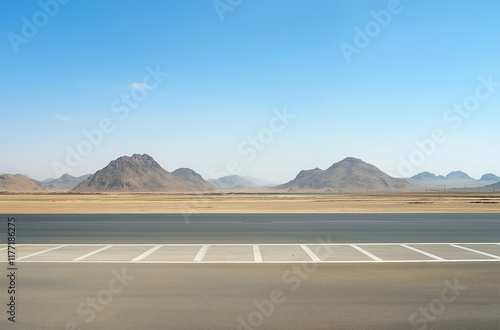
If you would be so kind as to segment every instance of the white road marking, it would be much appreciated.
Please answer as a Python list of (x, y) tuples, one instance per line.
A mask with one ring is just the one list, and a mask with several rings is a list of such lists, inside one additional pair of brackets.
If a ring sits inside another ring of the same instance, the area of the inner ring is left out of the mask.
[(414, 251), (432, 258), (438, 260), (442, 260), (440, 261), (446, 260), (442, 258), (427, 252), (421, 250), (407, 245), (405, 244), (401, 244), (399, 245)]
[(17, 261), (19, 261), (35, 256), (51, 251), (61, 248), (67, 245), (60, 245), (58, 246), (44, 250), (30, 254), (28, 255), (17, 259)]
[(209, 248), (209, 245), (202, 245), (200, 249), (195, 257), (193, 261), (196, 262), (201, 262), (205, 256)]
[(135, 262), (140, 261), (151, 254), (163, 246), (161, 245), (157, 245), (146, 251), (140, 255), (133, 259), (131, 260)]
[[(37, 223), (44, 224), (137, 224), (137, 220), (129, 220), (131, 221), (123, 220), (111, 221), (106, 221), (41, 221)], [(190, 220), (191, 223), (229, 223), (227, 222), (234, 223), (241, 223), (244, 221), (238, 220)], [(162, 219), (157, 221), (141, 221), (140, 224), (162, 224)], [(183, 223), (186, 222), (181, 219), (176, 220), (169, 220), (168, 223), (172, 224)]]
[[(255, 261), (203, 261), (199, 262), (191, 261), (141, 261), (137, 262), (129, 261), (108, 261), (104, 260), (80, 261), (77, 262), (73, 261), (46, 261), (34, 260), (30, 261), (28, 260), (23, 262), (24, 263), (86, 263), (90, 264), (95, 263), (129, 264), (138, 264), (142, 263), (153, 264), (256, 264)], [(500, 262), (498, 259), (470, 259), (442, 260), (427, 259), (425, 260), (383, 260), (379, 261), (373, 260), (345, 260), (323, 261), (320, 263), (331, 263), (335, 264), (354, 263), (369, 263), (373, 264), (392, 263), (445, 263), (468, 262)], [(259, 263), (266, 264), (297, 264), (299, 261), (263, 261)], [(298, 263), (318, 263), (313, 261), (301, 261)]]
[[(179, 264), (186, 263), (209, 263), (213, 264), (222, 263), (266, 263), (270, 264), (275, 263), (377, 263), (393, 263), (460, 262), (482, 262), (489, 261), (500, 262), (500, 256), (495, 255), (459, 245), (464, 244), (500, 245), (500, 243), (377, 243), (354, 243), (350, 244), (344, 243), (324, 243), (316, 244), (311, 244), (109, 244), (107, 245), (101, 244), (18, 244), (16, 247), (20, 246), (46, 248), (45, 250), (33, 253), (18, 259), (23, 262), (86, 263), (155, 263), (164, 264), (175, 263)], [(323, 261), (309, 248), (316, 245), (335, 246), (349, 246), (359, 251), (370, 258), (372, 260), (360, 260), (354, 256), (351, 260), (335, 260)], [(390, 247), (402, 246), (433, 259), (397, 260), (384, 260), (362, 248), (363, 245), (373, 245)], [(227, 247), (248, 246), (252, 246), (254, 259), (252, 260), (236, 260), (232, 261), (226, 260), (222, 260), (204, 261), (205, 256), (211, 246), (223, 246)], [(160, 248), (165, 246), (186, 247), (200, 247), (194, 259), (186, 261), (176, 261), (160, 260), (150, 261), (144, 260), (147, 256), (153, 253)], [(300, 246), (311, 260), (303, 261), (288, 260), (276, 261), (263, 261), (261, 250), (261, 246), (282, 246), (282, 253), (288, 253), (287, 247), (295, 247)], [(430, 253), (421, 250), (417, 248), (419, 244), (433, 244), (434, 246), (453, 247), (472, 252), (485, 256), (483, 259), (478, 258), (472, 259), (461, 259), (460, 255), (454, 260), (447, 260)], [(87, 258), (110, 248), (114, 246), (118, 251), (120, 247), (149, 247), (149, 249), (131, 260), (126, 261), (112, 260), (86, 260)], [(69, 261), (58, 260), (58, 252), (52, 255), (53, 260), (28, 260), (32, 257), (67, 246), (80, 247), (96, 246), (96, 250)], [(5, 245), (1, 245), (3, 250), (7, 248)], [(0, 260), (0, 263), (7, 262), (4, 260)]]
[(261, 262), (263, 261), (259, 245), (253, 245), (253, 249), (254, 259), (255, 262)]
[(371, 258), (376, 261), (383, 261), (382, 259), (365, 250), (354, 244), (350, 244), (350, 246), (361, 252), (367, 256)]
[[(376, 245), (385, 246), (405, 244), (410, 245), (442, 245), (455, 244), (459, 245), (463, 244), (472, 245), (482, 245), (486, 244), (490, 245), (493, 244), (500, 245), (500, 243), (484, 242), (483, 243), (457, 242), (438, 243), (434, 242), (418, 242), (374, 243), (329, 243), (325, 242), (321, 243), (309, 243), (300, 243), (309, 246), (317, 246), (321, 245), (338, 246), (349, 246), (353, 244), (360, 245)], [(256, 243), (178, 243), (172, 243), (170, 244), (160, 244), (163, 246), (200, 246), (204, 245), (219, 246), (252, 246)], [(150, 246), (152, 247), (158, 245), (158, 243), (116, 243), (112, 246)], [(72, 244), (63, 244), (66, 246), (101, 246), (109, 244), (107, 243), (76, 243)], [(53, 243), (41, 243), (39, 244), (36, 243), (32, 244), (17, 244), (14, 246), (58, 246), (62, 243), (57, 244)], [(272, 246), (288, 246), (299, 245), (301, 244), (287, 243), (259, 243), (259, 245)]]
[(304, 245), (300, 245), (301, 247), (308, 255), (312, 260), (312, 261), (317, 262), (321, 262), (321, 260), (308, 246)]
[(476, 253), (491, 257), (496, 259), (500, 259), (500, 256), (498, 256), (488, 253), (480, 251), (479, 251), (465, 247), (454, 244), (448, 244), (450, 245), (459, 248)]
[(101, 247), (101, 248), (86, 254), (72, 260), (75, 261), (80, 261), (85, 259), (89, 257), (107, 249), (113, 246), (114, 245), (106, 245), (108, 246)]
[[(372, 220), (374, 221), (368, 220), (337, 220), (339, 221), (333, 220), (299, 220), (295, 221), (291, 220), (273, 220), (270, 222), (275, 223), (301, 223), (301, 224), (305, 222), (310, 223), (391, 223), (399, 222), (401, 221), (380, 220), (381, 221)], [(436, 221), (431, 221), (434, 222), (438, 222)]]

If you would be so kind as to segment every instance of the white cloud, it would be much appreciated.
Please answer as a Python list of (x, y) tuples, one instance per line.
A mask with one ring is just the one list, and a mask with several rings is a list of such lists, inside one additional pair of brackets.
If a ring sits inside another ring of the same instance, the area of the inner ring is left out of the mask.
[(55, 114), (55, 117), (61, 120), (66, 121), (70, 121), (70, 118), (69, 117), (58, 114)]
[(150, 89), (150, 86), (144, 83), (134, 83), (129, 86), (132, 89)]

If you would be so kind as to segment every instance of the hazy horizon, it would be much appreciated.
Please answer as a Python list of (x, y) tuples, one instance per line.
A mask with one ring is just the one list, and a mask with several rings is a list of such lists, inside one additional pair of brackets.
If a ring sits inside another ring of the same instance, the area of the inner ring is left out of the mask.
[[(500, 29), (499, 1), (467, 2), (368, 1), (344, 2), (320, 1), (245, 1), (225, 12), (215, 8), (212, 1), (200, 2), (169, 1), (165, 2), (70, 2), (45, 10), (36, 2), (5, 3), (0, 28), (3, 39), (0, 65), (1, 111), (0, 173), (22, 173), (39, 180), (61, 176), (56, 169), (77, 176), (95, 172), (120, 156), (147, 153), (168, 171), (187, 166), (207, 179), (217, 177), (228, 168), (241, 168), (239, 175), (249, 175), (276, 183), (288, 182), (302, 169), (326, 168), (347, 157), (354, 157), (376, 166), (391, 176), (406, 177), (425, 171), (444, 175), (460, 169), (476, 179), (486, 173), (500, 174), (499, 131), (500, 113), (500, 39), (495, 36)], [(67, 162), (68, 154), (78, 153), (81, 160)]]

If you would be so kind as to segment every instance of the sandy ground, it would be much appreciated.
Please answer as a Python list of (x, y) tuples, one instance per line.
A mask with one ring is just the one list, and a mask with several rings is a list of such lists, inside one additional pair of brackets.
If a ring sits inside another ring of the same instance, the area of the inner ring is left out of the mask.
[(134, 194), (130, 193), (82, 194), (0, 194), (0, 213), (13, 214), (52, 213), (56, 214), (67, 213), (85, 214), (90, 213), (496, 213), (500, 212), (500, 192), (472, 193), (432, 193), (343, 194), (329, 195), (295, 194), (252, 194), (248, 193), (234, 194), (164, 194), (152, 193)]

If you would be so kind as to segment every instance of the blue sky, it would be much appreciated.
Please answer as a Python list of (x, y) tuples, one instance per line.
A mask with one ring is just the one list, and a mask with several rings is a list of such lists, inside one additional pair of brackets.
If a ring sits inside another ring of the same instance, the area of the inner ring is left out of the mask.
[[(118, 157), (138, 153), (149, 153), (168, 171), (188, 166), (208, 178), (226, 172), (228, 168), (278, 183), (290, 180), (302, 169), (325, 168), (348, 156), (360, 158), (397, 177), (428, 170), (441, 175), (459, 169), (477, 177), (488, 171), (500, 175), (500, 111), (500, 60), (500, 1), (353, 1), (243, 0), (233, 7), (225, 0), (220, 0), (218, 13), (213, 1), (69, 1), (65, 4), (42, 0), (53, 16), (47, 15), (37, 1), (10, 1), (1, 3), (0, 36), (0, 108), (1, 114), (0, 173), (23, 173), (37, 179), (57, 176), (55, 167), (67, 169), (73, 176), (94, 172)], [(66, 162), (69, 147), (73, 150), (89, 142), (83, 131), (98, 129), (101, 120), (109, 120), (114, 127), (75, 164)], [(122, 120), (113, 105), (115, 101), (133, 95), (147, 95)], [(437, 128), (447, 139), (421, 151), (414, 141), (428, 141)], [(141, 85), (149, 70), (169, 73), (158, 84), (152, 79), (147, 86)], [(467, 99), (475, 108), (464, 115), (446, 112), (455, 105), (463, 105)], [(277, 126), (269, 123), (284, 109), (294, 118)], [(356, 34), (361, 29), (370, 43), (356, 48)], [(341, 46), (347, 44), (358, 49), (347, 61)], [(493, 88), (482, 87), (480, 78), (493, 81)], [(373, 12), (385, 18), (384, 24), (376, 22)], [(481, 101), (474, 95), (479, 87), (482, 97)], [(258, 146), (250, 144), (252, 137), (256, 137)], [(37, 31), (30, 30), (26, 25), (33, 24)]]

